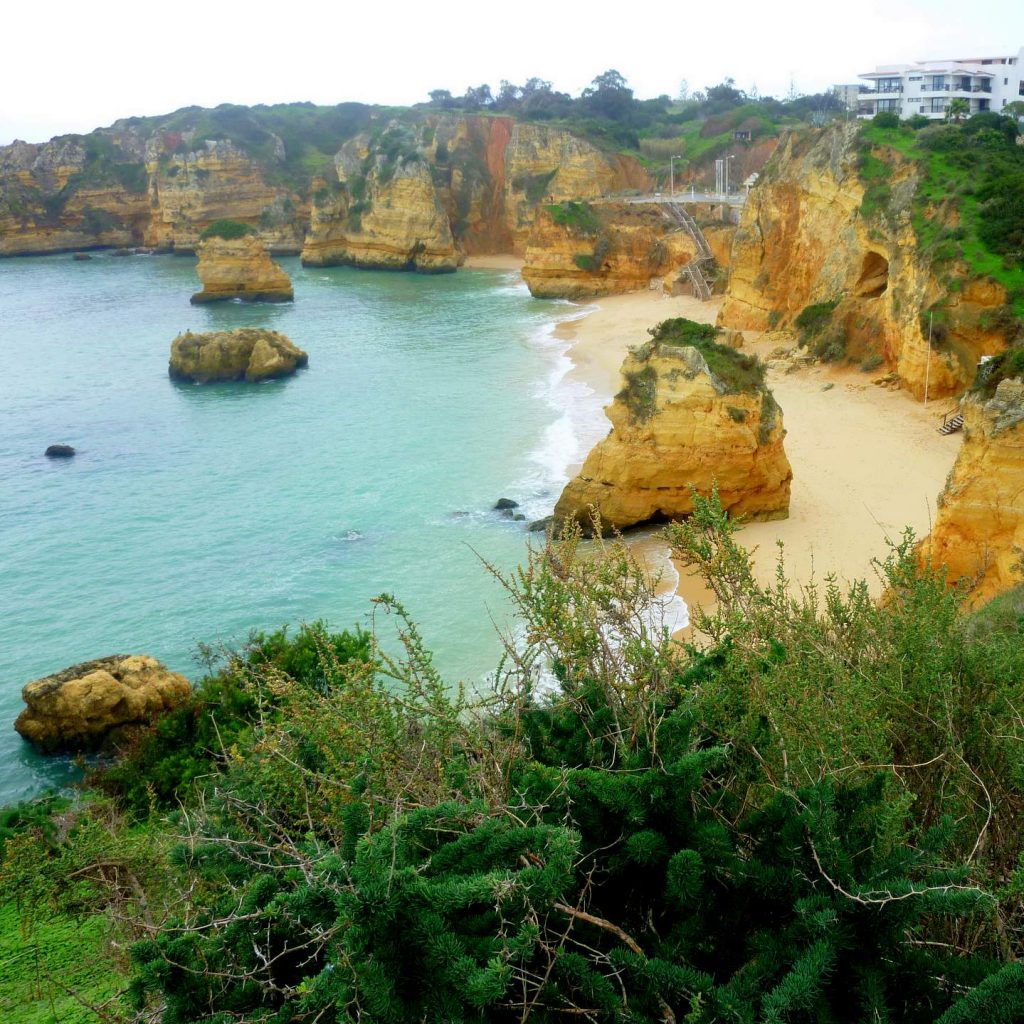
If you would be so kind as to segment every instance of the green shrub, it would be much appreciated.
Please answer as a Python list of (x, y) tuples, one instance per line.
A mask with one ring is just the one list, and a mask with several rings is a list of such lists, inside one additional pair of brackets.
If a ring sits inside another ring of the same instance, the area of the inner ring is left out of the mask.
[(694, 322), (685, 318), (674, 318), (663, 321), (648, 331), (653, 343), (660, 345), (693, 346), (701, 353), (710, 371), (724, 387), (727, 393), (753, 392), (765, 388), (765, 367), (757, 357), (717, 343), (718, 328), (713, 325)]
[(160, 718), (153, 727), (135, 736), (121, 751), (116, 763), (97, 769), (90, 780), (92, 785), (115, 798), (134, 814), (145, 814), (151, 807), (168, 808), (187, 798), (193, 786), (216, 778), (238, 744), (246, 742), (254, 723), (262, 716), (273, 714), (274, 694), (253, 687), (253, 677), (280, 674), (318, 692), (325, 692), (328, 685), (322, 670), (326, 658), (342, 664), (369, 656), (369, 638), (363, 631), (330, 633), (322, 622), (302, 626), (293, 637), (285, 627), (269, 634), (254, 634), (241, 652), (229, 654), (226, 668), (201, 680), (187, 703)]
[(582, 202), (571, 201), (563, 203), (550, 205), (546, 208), (556, 225), (568, 228), (574, 235), (591, 236), (598, 234), (603, 228), (603, 223), (593, 208), (588, 203)]
[(875, 114), (871, 121), (877, 128), (889, 129), (898, 128), (900, 125), (900, 120), (897, 113), (888, 111), (882, 111)]
[(220, 238), (226, 240), (235, 240), (251, 234), (257, 234), (257, 229), (251, 225), (235, 220), (224, 218), (213, 221), (200, 235), (200, 240), (205, 240), (213, 238)]

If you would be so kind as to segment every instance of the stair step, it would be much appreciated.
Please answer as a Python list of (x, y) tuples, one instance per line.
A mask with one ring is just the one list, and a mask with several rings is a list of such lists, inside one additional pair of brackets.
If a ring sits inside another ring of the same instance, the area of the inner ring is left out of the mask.
[(943, 435), (948, 435), (953, 433), (962, 428), (964, 422), (964, 418), (962, 414), (957, 414), (941, 426), (937, 431)]

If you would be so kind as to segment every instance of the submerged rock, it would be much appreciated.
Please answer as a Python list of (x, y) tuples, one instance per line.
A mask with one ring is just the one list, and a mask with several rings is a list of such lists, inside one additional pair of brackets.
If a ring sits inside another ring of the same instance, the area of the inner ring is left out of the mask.
[(227, 300), (236, 298), (247, 301), (278, 302), (292, 301), (294, 297), (292, 285), (287, 273), (272, 259), (264, 243), (254, 234), (246, 234), (241, 237), (226, 239), (214, 236), (202, 241), (198, 249), (199, 262), (196, 269), (204, 288), (191, 296), (191, 303), (196, 304)]
[(86, 253), (76, 253), (72, 256), (73, 261), (89, 261), (93, 258), (90, 254)]
[(186, 677), (170, 671), (154, 658), (142, 655), (114, 655), (75, 665), (53, 675), (30, 682), (23, 688), (22, 696), (27, 706), (18, 717), (14, 727), (21, 736), (45, 752), (98, 748), (113, 730), (124, 726), (149, 724), (160, 715), (181, 704), (192, 690)]
[(47, 447), (43, 455), (49, 458), (69, 458), (75, 456), (76, 452), (75, 448), (69, 445), (61, 444), (55, 444)]
[(172, 342), (168, 372), (172, 379), (200, 383), (241, 380), (253, 382), (285, 376), (308, 364), (308, 355), (279, 332), (258, 328), (242, 328), (231, 331), (204, 333), (185, 332)]

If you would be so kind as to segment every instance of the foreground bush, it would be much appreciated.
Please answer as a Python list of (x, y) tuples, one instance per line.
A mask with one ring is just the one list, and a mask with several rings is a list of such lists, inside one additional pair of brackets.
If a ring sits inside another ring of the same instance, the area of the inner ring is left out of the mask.
[(716, 501), (668, 533), (677, 555), (701, 572), (719, 600), (714, 614), (698, 616), (706, 647), (683, 647), (660, 625), (649, 581), (620, 543), (584, 553), (577, 534), (551, 544), (506, 583), (521, 615), (526, 639), (509, 646), (493, 696), (481, 703), (445, 686), (401, 606), (382, 600), (399, 621), (404, 656), (342, 661), (321, 650), (322, 687), (307, 687), (282, 674), (264, 681), (277, 709), (219, 783), (182, 821), (184, 841), (176, 857), (189, 898), (171, 921), (135, 948), (135, 1006), (161, 1007), (163, 1021), (600, 1021), (1008, 1021), (1022, 1018), (1020, 857), (1022, 651), (1019, 620), (1000, 630), (964, 620), (941, 578), (919, 571), (908, 536), (881, 566), (887, 599), (873, 604), (863, 582), (842, 593), (834, 581), (793, 594), (781, 568), (775, 588), (760, 588)]

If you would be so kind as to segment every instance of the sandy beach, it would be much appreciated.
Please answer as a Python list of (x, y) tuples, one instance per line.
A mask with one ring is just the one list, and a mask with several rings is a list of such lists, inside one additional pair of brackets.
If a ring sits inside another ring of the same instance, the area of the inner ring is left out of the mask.
[[(772, 579), (782, 541), (789, 578), (800, 585), (834, 572), (843, 582), (866, 577), (876, 595), (881, 588), (871, 562), (887, 553), (886, 538), (896, 540), (907, 525), (920, 537), (929, 531), (937, 497), (954, 462), (961, 436), (942, 437), (936, 431), (952, 401), (931, 402), (927, 408), (903, 391), (892, 391), (871, 382), (878, 374), (815, 365), (790, 373), (769, 371), (769, 382), (784, 414), (787, 452), (794, 475), (789, 519), (744, 526), (739, 541), (754, 552), (755, 573), (763, 584)], [(618, 371), (628, 347), (645, 341), (647, 328), (668, 317), (682, 316), (713, 323), (721, 300), (704, 303), (689, 297), (665, 297), (651, 291), (594, 300), (591, 314), (559, 325), (556, 333), (570, 344), (575, 373), (609, 401), (618, 389)], [(698, 581), (681, 577), (678, 592), (690, 607), (707, 603), (707, 593)], [(655, 565), (668, 555), (653, 531), (636, 541)], [(764, 357), (780, 343), (777, 335), (768, 340), (748, 333), (745, 349)]]
[(522, 258), (509, 254), (492, 254), (490, 255), (478, 255), (468, 256), (463, 265), (463, 269), (480, 269), (517, 271), (521, 270), (524, 262)]

